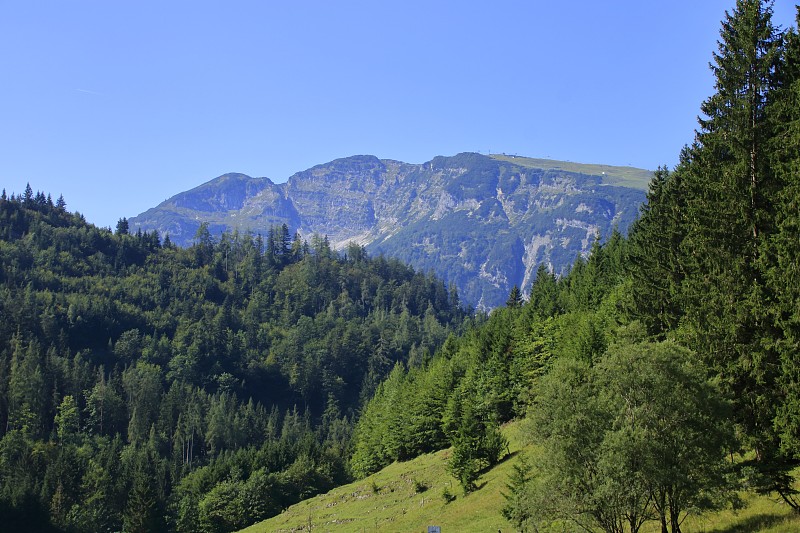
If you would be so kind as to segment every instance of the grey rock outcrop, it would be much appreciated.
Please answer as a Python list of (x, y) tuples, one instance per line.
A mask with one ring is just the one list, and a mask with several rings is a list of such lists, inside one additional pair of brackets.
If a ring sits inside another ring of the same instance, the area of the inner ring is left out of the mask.
[(539, 263), (559, 274), (566, 272), (579, 254), (587, 254), (596, 238), (605, 239), (615, 226), (624, 232), (636, 216), (652, 173), (634, 168), (578, 164), (507, 156), (490, 156), (466, 153), (451, 157), (438, 157), (424, 164), (410, 164), (368, 156), (354, 156), (319, 165), (293, 175), (285, 184), (276, 184), (266, 178), (253, 178), (240, 174), (227, 174), (176, 196), (130, 220), (132, 229), (157, 230), (178, 245), (190, 245), (198, 226), (206, 221), (212, 234), (235, 230), (265, 234), (272, 225), (285, 224), (305, 237), (326, 234), (334, 247), (342, 248), (351, 241), (365, 246), (370, 253), (397, 257), (426, 272), (430, 270), (457, 286), (464, 302), (489, 309), (503, 304), (512, 286), (516, 284), (527, 294)]

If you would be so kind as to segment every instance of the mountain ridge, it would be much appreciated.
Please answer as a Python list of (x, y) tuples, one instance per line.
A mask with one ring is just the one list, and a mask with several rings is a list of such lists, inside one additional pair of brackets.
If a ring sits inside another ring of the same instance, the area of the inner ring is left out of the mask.
[(503, 155), (488, 156), (469, 152), (450, 156), (439, 156), (419, 165), (365, 154), (336, 159), (293, 174), (286, 182), (277, 184), (268, 178), (257, 178), (230, 172), (177, 195), (129, 220), (131, 228), (168, 234), (175, 244), (190, 245), (200, 224), (206, 222), (212, 235), (235, 230), (266, 234), (271, 226), (285, 224), (305, 237), (315, 234), (327, 235), (333, 247), (342, 248), (350, 242), (365, 246), (369, 252), (397, 257), (424, 271), (431, 270), (457, 286), (466, 302), (488, 310), (502, 304), (513, 284), (527, 292), (539, 263), (560, 275), (566, 271), (579, 254), (586, 254), (596, 238), (605, 240), (615, 226), (624, 232), (636, 216), (652, 173), (643, 169), (574, 163)]

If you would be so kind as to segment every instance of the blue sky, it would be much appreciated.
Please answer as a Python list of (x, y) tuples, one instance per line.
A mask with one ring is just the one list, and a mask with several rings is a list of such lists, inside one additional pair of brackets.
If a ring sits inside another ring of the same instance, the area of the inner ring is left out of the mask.
[[(54, 1), (0, 0), (0, 187), (19, 194), (29, 181), (34, 189), (65, 196), (69, 209), (81, 211), (91, 223), (113, 227), (120, 217), (132, 217), (171, 196), (230, 171), (283, 181), (295, 172), (340, 157), (363, 153), (415, 163), (464, 151), (497, 152), (575, 161), (654, 168), (660, 164), (675, 165), (681, 147), (692, 140), (701, 101), (714, 92), (709, 66), (725, 10), (733, 8), (734, 0), (672, 0), (664, 3), (635, 0), (582, 1), (336, 1)], [(773, 21), (784, 28), (794, 24), (794, 1), (777, 1)]]

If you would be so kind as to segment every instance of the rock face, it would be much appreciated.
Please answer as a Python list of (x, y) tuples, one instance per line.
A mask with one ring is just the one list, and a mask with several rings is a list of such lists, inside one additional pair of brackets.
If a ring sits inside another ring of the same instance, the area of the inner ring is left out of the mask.
[(515, 283), (527, 295), (539, 263), (560, 274), (566, 271), (580, 254), (586, 254), (596, 238), (605, 239), (616, 225), (623, 233), (636, 217), (651, 175), (650, 171), (621, 167), (586, 165), (518, 157), (465, 153), (450, 157), (438, 157), (424, 164), (410, 164), (363, 155), (340, 159), (294, 174), (285, 184), (276, 184), (266, 178), (253, 178), (240, 174), (227, 174), (170, 199), (129, 221), (132, 228), (168, 234), (175, 244), (190, 245), (200, 224), (206, 221), (212, 234), (235, 230), (265, 234), (272, 225), (285, 224), (307, 237), (313, 234), (326, 235), (334, 247), (343, 248), (349, 241), (364, 245), (370, 253), (396, 257), (426, 272), (430, 270), (457, 286), (464, 301), (486, 310), (503, 304)]

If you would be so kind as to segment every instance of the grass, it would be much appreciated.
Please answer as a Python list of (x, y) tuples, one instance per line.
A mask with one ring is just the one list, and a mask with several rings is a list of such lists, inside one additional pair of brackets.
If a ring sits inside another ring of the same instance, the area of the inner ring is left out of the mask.
[[(445, 469), (450, 449), (425, 455), (411, 461), (393, 464), (368, 478), (334, 489), (328, 493), (294, 505), (277, 516), (245, 529), (242, 533), (292, 532), (427, 532), (427, 526), (438, 525), (444, 533), (514, 531), (512, 525), (500, 515), (500, 510), (505, 503), (503, 492), (518, 453), (523, 450), (531, 452), (523, 443), (521, 424), (510, 424), (503, 429), (509, 439), (511, 455), (481, 476), (477, 490), (465, 497), (458, 483)], [(748, 506), (738, 511), (727, 510), (716, 513), (687, 518), (682, 528), (685, 533), (743, 533), (747, 532), (780, 533), (800, 532), (800, 517), (775, 498), (746, 493), (742, 496)], [(643, 533), (658, 533), (661, 527), (654, 522), (643, 527)], [(448, 504), (443, 496), (446, 491), (456, 497)]]
[[(280, 515), (244, 530), (249, 533), (304, 531), (356, 532), (427, 531), (427, 525), (441, 525), (444, 531), (487, 531), (510, 530), (510, 525), (498, 512), (504, 501), (498, 490), (504, 486), (506, 473), (502, 467), (510, 465), (510, 461), (486, 474), (481, 481), (482, 489), (465, 497), (455, 479), (446, 473), (445, 464), (449, 451), (426, 455), (406, 463), (396, 463), (367, 479), (339, 488), (319, 497), (296, 504)], [(446, 503), (443, 494), (446, 490), (457, 497), (450, 503)], [(427, 490), (417, 493), (414, 480), (427, 486)]]
[(743, 493), (742, 497), (746, 504), (745, 508), (738, 511), (725, 510), (700, 516), (687, 518), (683, 530), (688, 533), (692, 532), (707, 533), (748, 533), (752, 532), (771, 533), (785, 533), (800, 532), (800, 516), (795, 513), (777, 497), (760, 496), (750, 493)]
[(587, 164), (526, 157), (493, 154), (491, 157), (497, 160), (505, 161), (522, 167), (544, 169), (557, 169), (597, 176), (603, 176), (603, 184), (622, 186), (647, 191), (652, 175), (652, 171), (626, 166), (617, 166), (594, 164)]

